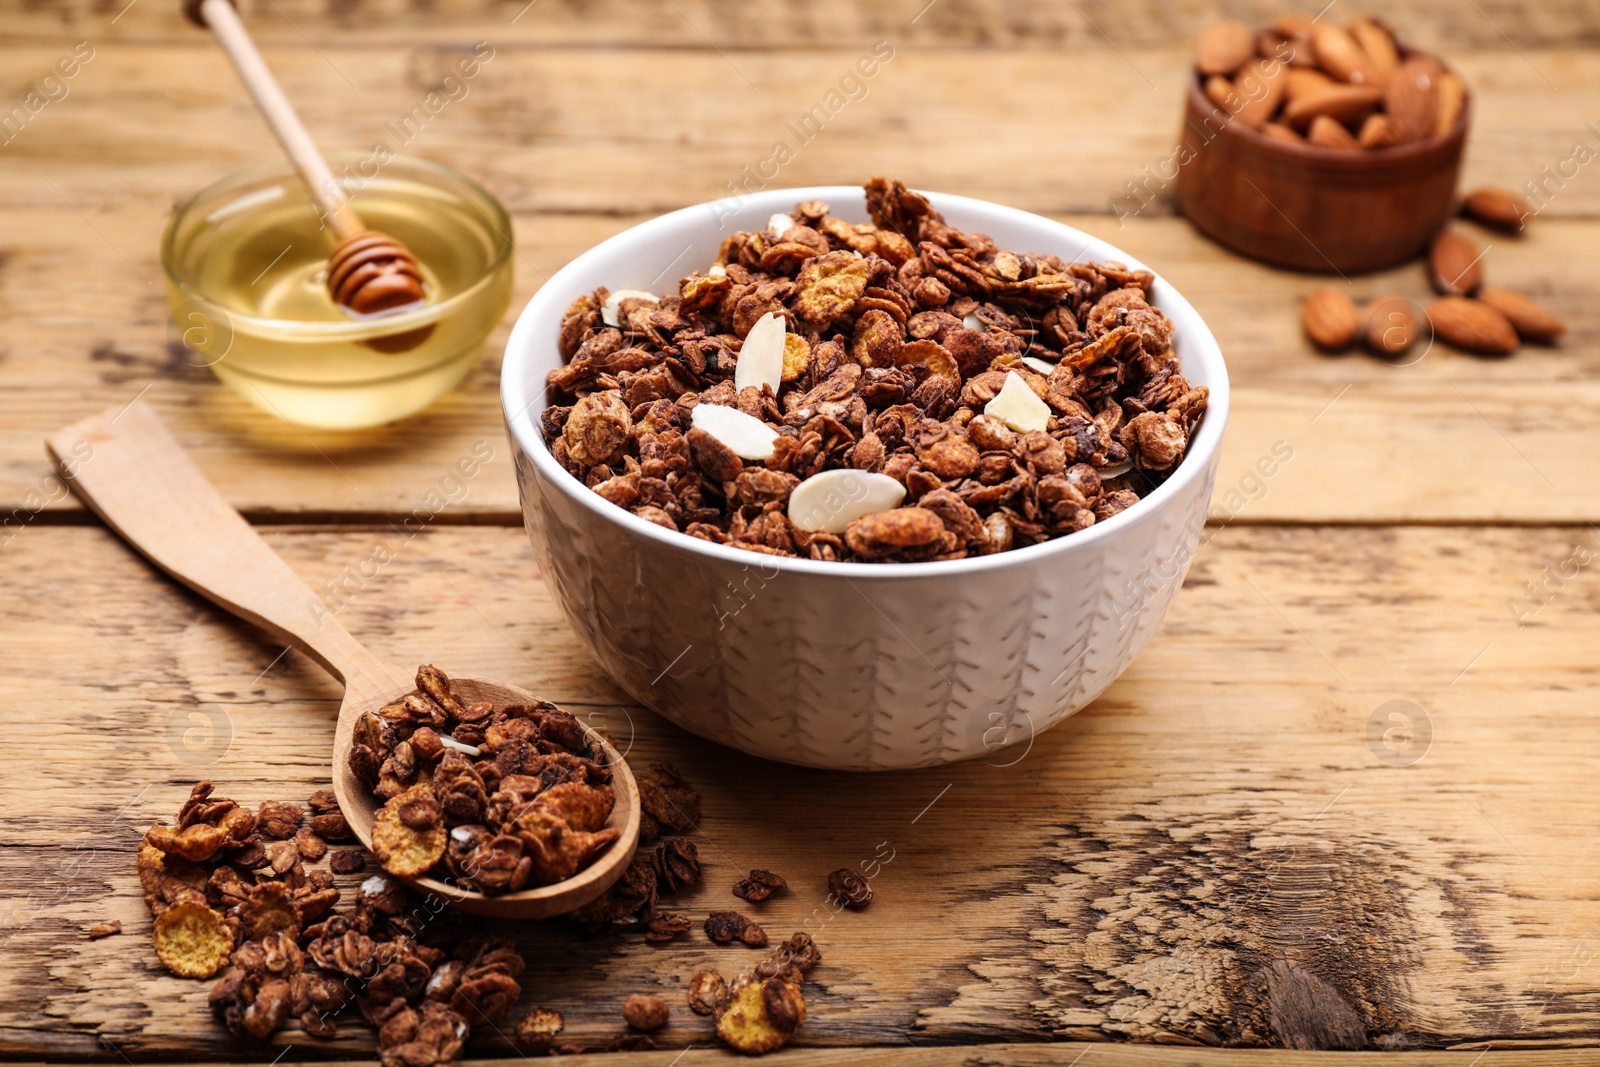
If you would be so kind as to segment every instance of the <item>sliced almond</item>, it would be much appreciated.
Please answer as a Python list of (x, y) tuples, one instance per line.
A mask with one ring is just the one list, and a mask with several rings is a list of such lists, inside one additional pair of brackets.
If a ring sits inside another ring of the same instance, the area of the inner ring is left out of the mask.
[(767, 386), (776, 396), (782, 381), (786, 331), (786, 320), (776, 312), (769, 312), (761, 317), (749, 330), (737, 356), (734, 378), (735, 388), (741, 390), (748, 386), (758, 387)]
[(775, 236), (781, 236), (794, 225), (794, 221), (790, 215), (785, 213), (775, 213), (769, 217), (766, 229)]
[(1357, 150), (1361, 147), (1356, 139), (1343, 124), (1325, 115), (1319, 115), (1312, 119), (1307, 134), (1307, 141), (1316, 146), (1337, 150)]
[(691, 424), (714, 437), (743, 460), (764, 461), (772, 457), (779, 433), (764, 422), (735, 408), (711, 403), (701, 403), (696, 405), (691, 414)]
[(862, 517), (891, 510), (899, 506), (906, 496), (906, 486), (888, 475), (851, 469), (835, 469), (818, 473), (801, 482), (791, 493), (788, 504), (788, 517), (794, 525), (804, 530), (837, 534), (844, 533), (851, 522)]
[(621, 325), (619, 318), (620, 303), (625, 299), (635, 298), (659, 303), (659, 298), (654, 294), (639, 290), (624, 289), (611, 292), (602, 306), (601, 310), (603, 322), (610, 326), (616, 327)]
[(1041, 358), (1030, 356), (1023, 356), (1021, 362), (1025, 365), (1048, 377), (1057, 369), (1057, 365)]
[(1050, 408), (1033, 390), (1021, 376), (1014, 371), (1008, 371), (1002, 389), (984, 406), (984, 414), (997, 419), (1011, 429), (1022, 433), (1046, 429), (1050, 416)]

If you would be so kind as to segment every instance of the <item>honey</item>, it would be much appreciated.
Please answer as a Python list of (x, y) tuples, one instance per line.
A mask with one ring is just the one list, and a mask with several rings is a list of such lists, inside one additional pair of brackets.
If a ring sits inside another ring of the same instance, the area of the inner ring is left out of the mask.
[(336, 306), (326, 290), (327, 257), (335, 242), (298, 178), (281, 165), (241, 174), (201, 193), (175, 213), (162, 246), (172, 318), (172, 341), (190, 363), (206, 366), (253, 405), (298, 424), (328, 428), (357, 428), (393, 421), (420, 410), (454, 387), (471, 369), (510, 302), (511, 276), (511, 224), (495, 198), (468, 180), (431, 164), (394, 160), (372, 179), (346, 182), (345, 192), (366, 226), (395, 236), (415, 253), (425, 276), (427, 299), (422, 305), (364, 319)]

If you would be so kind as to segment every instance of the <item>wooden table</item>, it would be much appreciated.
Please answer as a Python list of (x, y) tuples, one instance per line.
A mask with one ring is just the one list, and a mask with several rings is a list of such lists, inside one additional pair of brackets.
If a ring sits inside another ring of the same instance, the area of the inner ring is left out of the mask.
[[(1186, 43), (1215, 10), (1200, 2), (977, 0), (591, 0), (241, 0), (272, 65), (324, 144), (366, 150), (426, 96), (456, 59), (484, 40), (494, 57), (402, 150), (476, 175), (509, 205), (518, 231), (517, 307), (560, 263), (650, 214), (721, 196), (880, 40), (894, 57), (780, 172), (781, 184), (854, 183), (878, 173), (1049, 214), (1116, 242), (1166, 274), (1209, 319), (1230, 361), (1236, 397), (1206, 541), (1160, 635), (1103, 699), (1019, 752), (938, 770), (868, 776), (810, 772), (748, 760), (687, 735), (629, 704), (571, 637), (535, 568), (518, 516), (495, 390), (501, 330), (469, 382), (421, 417), (356, 435), (303, 431), (255, 412), (170, 346), (156, 245), (173, 199), (273, 153), (222, 55), (165, 0), (8, 1), (0, 11), (6, 109), (84, 40), (93, 57), (0, 148), (0, 502), (1, 633), (0, 1056), (105, 1061), (370, 1059), (370, 1034), (352, 1025), (331, 1045), (285, 1030), (267, 1050), (240, 1045), (209, 1018), (205, 984), (168, 978), (154, 959), (131, 850), (204, 775), (243, 801), (302, 797), (324, 782), (337, 687), (312, 665), (162, 579), (89, 516), (47, 473), (44, 434), (99, 407), (145, 397), (220, 488), (314, 584), (335, 580), (386, 544), (395, 558), (350, 599), (343, 621), (389, 660), (457, 664), (525, 685), (630, 739), (634, 758), (674, 760), (705, 793), (706, 884), (682, 905), (691, 912), (734, 903), (726, 887), (752, 865), (778, 869), (794, 888), (760, 909), (766, 927), (787, 933), (822, 907), (826, 871), (892, 851), (869, 912), (813, 921), (825, 958), (791, 1063), (1121, 1063), (1326, 1062), (1325, 1048), (1367, 1047), (1390, 1062), (1600, 1063), (1600, 848), (1596, 848), (1596, 520), (1600, 498), (1600, 169), (1572, 162), (1577, 144), (1600, 151), (1600, 12), (1592, 0), (1402, 0), (1381, 7), (1406, 38), (1449, 55), (1479, 92), (1464, 184), (1548, 185), (1528, 237), (1489, 236), (1488, 276), (1546, 299), (1572, 326), (1564, 345), (1487, 361), (1436, 348), (1406, 366), (1312, 353), (1298, 334), (1298, 298), (1323, 280), (1266, 269), (1229, 256), (1176, 218), (1160, 174), (1177, 132)], [(531, 962), (525, 1001), (560, 1008), (574, 1040), (599, 1050), (619, 1029), (623, 995), (661, 989), (675, 1005), (697, 965), (731, 958), (699, 937), (660, 950), (630, 938), (587, 940), (559, 922), (514, 929)], [(495, 458), (403, 545), (394, 523), (426, 502), (452, 464), (484, 441)], [(651, 1064), (720, 1058), (705, 1022), (678, 1007)], [(1427, 293), (1415, 264), (1347, 282), (1354, 296)], [(1275, 447), (1293, 452), (1270, 479), (1251, 472)], [(502, 1035), (485, 1034), (474, 1055), (514, 1055)], [(86, 929), (118, 917), (124, 935), (90, 943)], [(1278, 8), (1257, 2), (1229, 6), (1257, 22)]]

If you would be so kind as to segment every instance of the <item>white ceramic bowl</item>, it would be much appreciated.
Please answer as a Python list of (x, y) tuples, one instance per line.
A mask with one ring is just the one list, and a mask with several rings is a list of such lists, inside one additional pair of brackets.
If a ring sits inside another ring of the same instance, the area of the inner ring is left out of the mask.
[[(859, 187), (781, 189), (676, 211), (627, 230), (574, 259), (541, 288), (521, 313), (507, 344), (501, 389), (526, 525), (544, 575), (579, 637), (632, 698), (696, 734), (757, 756), (814, 767), (866, 770), (928, 766), (984, 755), (998, 764), (1018, 760), (1035, 734), (1089, 704), (1120, 675), (1156, 630), (1187, 569), (1204, 523), (1230, 400), (1225, 365), (1213, 335), (1187, 300), (1158, 277), (1152, 300), (1174, 322), (1174, 341), (1186, 378), (1210, 389), (1209, 409), (1176, 474), (1138, 504), (1081, 532), (1022, 549), (972, 559), (911, 564), (830, 563), (758, 555), (665, 530), (603, 500), (558, 465), (538, 432), (547, 373), (561, 364), (556, 342), (561, 315), (576, 296), (600, 286), (668, 291), (687, 273), (708, 268), (728, 232), (763, 229), (770, 215), (818, 197), (853, 222), (868, 217)], [(929, 193), (952, 226), (989, 233), (1002, 247), (1083, 260), (1135, 260), (1103, 241), (1040, 216), (968, 198)]]

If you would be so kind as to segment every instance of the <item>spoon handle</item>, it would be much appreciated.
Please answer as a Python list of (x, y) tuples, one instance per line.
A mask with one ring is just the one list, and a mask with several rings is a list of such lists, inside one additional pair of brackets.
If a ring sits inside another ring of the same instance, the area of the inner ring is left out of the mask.
[(354, 639), (317, 596), (217, 492), (149, 407), (139, 400), (122, 409), (106, 409), (49, 436), (45, 444), (60, 471), (79, 497), (122, 537), (165, 572), (237, 616), (259, 626), (305, 652), (349, 687), (356, 677), (381, 675), (388, 668)]
[(323, 157), (256, 47), (230, 0), (203, 0), (189, 9), (196, 21), (211, 29), (275, 136), (302, 176), (308, 189), (319, 205), (340, 242), (362, 232), (365, 228), (346, 198)]

